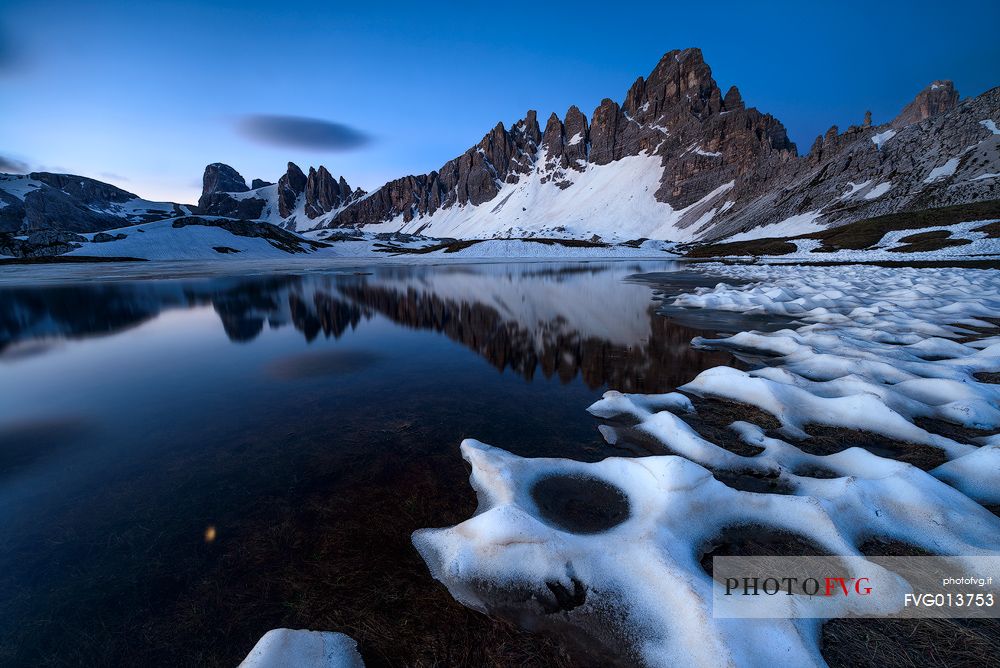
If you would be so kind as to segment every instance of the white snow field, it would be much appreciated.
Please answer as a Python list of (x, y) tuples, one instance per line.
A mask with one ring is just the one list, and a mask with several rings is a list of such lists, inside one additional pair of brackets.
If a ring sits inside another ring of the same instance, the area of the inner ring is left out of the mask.
[(357, 650), (356, 642), (348, 636), (340, 633), (289, 629), (283, 628), (269, 631), (261, 638), (238, 668), (285, 668), (289, 667), (304, 668), (363, 668), (364, 664)]
[[(476, 515), (452, 528), (417, 530), (412, 540), (433, 574), (464, 605), (495, 613), (516, 601), (525, 613), (538, 612), (555, 591), (586, 592), (584, 602), (559, 611), (558, 620), (584, 628), (611, 645), (626, 648), (648, 665), (744, 666), (825, 665), (819, 648), (821, 619), (728, 619), (712, 617), (713, 581), (699, 563), (702, 548), (728, 527), (752, 525), (800, 535), (830, 553), (862, 557), (859, 547), (869, 540), (900, 541), (935, 555), (952, 556), (974, 571), (973, 557), (1000, 554), (1000, 519), (981, 505), (1000, 503), (1000, 435), (950, 438), (918, 426), (921, 417), (988, 432), (1000, 429), (1000, 385), (985, 383), (978, 373), (1000, 371), (1000, 336), (985, 318), (1000, 315), (1000, 271), (853, 267), (709, 266), (705, 269), (735, 280), (674, 298), (668, 308), (714, 309), (794, 318), (792, 327), (768, 333), (744, 332), (722, 339), (696, 339), (693, 345), (725, 348), (767, 363), (749, 372), (721, 366), (703, 372), (674, 394), (643, 396), (610, 391), (588, 410), (599, 418), (613, 420), (599, 429), (609, 443), (617, 442), (621, 430), (639, 430), (675, 454), (585, 462), (562, 459), (527, 459), (470, 439), (462, 442), (462, 455), (472, 466), (471, 482), (480, 500)], [(623, 522), (596, 533), (575, 533), (557, 525), (540, 508), (531, 492), (538, 481), (554, 476), (599, 479), (626, 496), (630, 512)], [(734, 437), (761, 450), (754, 456), (739, 455), (699, 435), (683, 419), (694, 410), (690, 395), (725, 399), (765, 409), (781, 421), (779, 432), (768, 434), (749, 421), (730, 424)], [(844, 449), (831, 455), (810, 454), (796, 445), (810, 439), (803, 427), (812, 424), (870, 432), (937, 453), (944, 463), (928, 471), (851, 445), (848, 431)], [(782, 486), (785, 494), (742, 491), (717, 480), (712, 473), (764, 474)]]

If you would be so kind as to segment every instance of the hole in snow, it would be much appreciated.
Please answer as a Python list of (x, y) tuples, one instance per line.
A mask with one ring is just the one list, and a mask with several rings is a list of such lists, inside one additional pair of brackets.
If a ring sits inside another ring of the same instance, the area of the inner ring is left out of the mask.
[(542, 518), (560, 529), (574, 533), (587, 534), (605, 531), (625, 521), (630, 515), (628, 499), (620, 489), (596, 478), (558, 475), (543, 478), (537, 481), (530, 492)]

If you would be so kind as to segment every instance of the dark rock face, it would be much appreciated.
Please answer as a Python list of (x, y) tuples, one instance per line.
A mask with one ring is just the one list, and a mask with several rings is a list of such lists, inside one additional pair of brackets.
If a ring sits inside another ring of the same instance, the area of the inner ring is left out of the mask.
[(307, 177), (298, 166), (290, 162), (287, 165), (286, 173), (279, 178), (278, 185), (278, 193), (279, 213), (282, 218), (286, 218), (291, 215), (294, 210), (298, 196), (304, 192), (307, 181)]
[[(20, 230), (25, 218), (25, 210), (21, 199), (0, 189), (0, 233), (8, 232), (13, 233)], [(2, 188), (2, 183), (0, 183), (0, 188)]]
[(93, 232), (125, 226), (137, 222), (148, 222), (169, 216), (173, 212), (168, 210), (138, 214), (123, 207), (126, 203), (138, 199), (136, 195), (106, 183), (75, 175), (35, 172), (22, 177), (6, 177), (19, 182), (35, 182), (35, 187), (29, 189), (20, 197), (3, 189), (7, 180), (0, 180), (0, 232), (25, 233), (42, 230), (63, 230), (83, 232)]
[(113, 235), (102, 232), (98, 232), (90, 239), (94, 243), (104, 243), (128, 238), (126, 234), (120, 233)]
[(723, 106), (726, 111), (736, 111), (744, 108), (744, 104), (740, 92), (736, 86), (731, 86), (727, 92), (723, 100)]
[(210, 196), (216, 193), (242, 193), (250, 190), (242, 176), (231, 166), (221, 163), (213, 163), (206, 166), (203, 176), (203, 191), (198, 203), (199, 210), (208, 209)]
[(247, 219), (255, 219), (261, 217), (266, 204), (265, 200), (258, 198), (250, 197), (237, 199), (226, 193), (221, 192), (202, 196), (199, 201), (198, 212), (205, 215), (214, 215)]
[(564, 153), (568, 167), (579, 171), (584, 168), (588, 160), (588, 152), (590, 144), (590, 130), (586, 116), (574, 105), (569, 108), (565, 116), (564, 133), (566, 140), (564, 147)]
[(87, 206), (94, 206), (105, 209), (111, 203), (124, 203), (137, 198), (138, 196), (111, 185), (92, 179), (73, 175), (42, 172), (33, 172), (27, 176), (63, 192)]
[(324, 166), (320, 166), (318, 170), (310, 168), (304, 189), (305, 199), (305, 213), (308, 218), (313, 219), (347, 204), (358, 196), (350, 187), (342, 175), (337, 181)]
[(251, 190), (256, 190), (263, 187), (274, 185), (273, 183), (257, 178), (252, 179)]
[(80, 247), (82, 243), (86, 241), (84, 237), (70, 232), (51, 230), (30, 233), (26, 239), (18, 239), (8, 234), (0, 233), (0, 255), (6, 255), (16, 257), (40, 257), (60, 255)]
[(31, 191), (26, 194), (23, 203), (25, 219), (22, 230), (30, 232), (40, 230), (70, 230), (88, 232), (115, 228), (127, 223), (120, 217), (107, 213), (100, 213), (88, 207), (85, 203), (58, 189), (50, 187)]
[(234, 168), (222, 163), (214, 163), (206, 166), (203, 177), (203, 192), (198, 202), (197, 211), (203, 214), (253, 219), (262, 215), (266, 202), (259, 198), (235, 198), (230, 193), (243, 193), (251, 191), (244, 179)]
[(959, 95), (952, 81), (948, 80), (933, 81), (929, 86), (919, 93), (913, 101), (905, 107), (891, 123), (893, 127), (903, 127), (920, 122), (932, 116), (953, 110), (958, 106)]

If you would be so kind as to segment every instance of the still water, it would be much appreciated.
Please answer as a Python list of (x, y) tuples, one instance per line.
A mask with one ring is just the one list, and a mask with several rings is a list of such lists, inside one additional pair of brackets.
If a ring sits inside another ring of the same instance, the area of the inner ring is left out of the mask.
[(413, 529), (454, 524), (474, 512), (475, 502), (457, 446), (469, 436), (523, 455), (595, 460), (623, 453), (604, 443), (585, 409), (605, 391), (668, 392), (707, 367), (733, 362), (725, 353), (693, 350), (688, 341), (726, 327), (659, 315), (657, 296), (715, 282), (667, 262), (378, 267), (347, 271), (84, 283), (0, 289), (0, 665), (236, 665), (266, 630), (281, 626), (343, 631), (356, 639), (368, 666), (487, 663), (556, 664), (567, 660), (557, 641), (529, 634), (460, 607), (428, 573), (408, 540)]

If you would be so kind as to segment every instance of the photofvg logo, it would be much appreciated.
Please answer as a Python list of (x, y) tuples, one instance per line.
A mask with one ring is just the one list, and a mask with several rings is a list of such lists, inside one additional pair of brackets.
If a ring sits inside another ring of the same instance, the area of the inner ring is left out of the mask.
[(872, 594), (869, 577), (862, 578), (826, 576), (821, 578), (809, 577), (801, 578), (784, 576), (786, 577), (760, 577), (726, 578), (725, 586), (726, 590), (725, 595), (730, 596), (736, 592), (744, 596), (775, 595), (782, 593), (789, 595), (823, 596), (854, 595), (867, 596)]
[(843, 556), (802, 557), (713, 557), (713, 615), (720, 618), (800, 618), (873, 617), (917, 618), (924, 617), (1000, 617), (1000, 555), (951, 557), (865, 557)]

